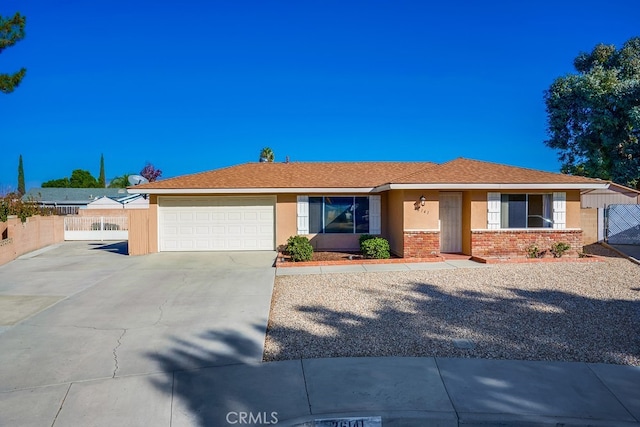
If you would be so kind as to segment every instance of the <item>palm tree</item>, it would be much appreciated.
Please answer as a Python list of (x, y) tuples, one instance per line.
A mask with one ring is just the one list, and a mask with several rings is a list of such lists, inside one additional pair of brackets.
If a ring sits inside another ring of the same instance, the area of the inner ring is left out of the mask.
[(128, 178), (129, 178), (130, 174), (124, 174), (124, 175), (116, 177), (112, 179), (108, 186), (108, 188), (125, 188), (130, 185)]
[(275, 158), (274, 153), (272, 149), (268, 147), (266, 147), (261, 150), (260, 155), (259, 161), (262, 162), (274, 162)]

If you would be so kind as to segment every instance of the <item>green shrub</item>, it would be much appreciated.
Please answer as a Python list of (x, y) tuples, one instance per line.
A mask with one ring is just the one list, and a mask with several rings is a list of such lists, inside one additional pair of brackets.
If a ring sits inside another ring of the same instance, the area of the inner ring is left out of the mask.
[(390, 247), (388, 242), (385, 238), (375, 237), (366, 240), (361, 243), (361, 249), (363, 254), (365, 258), (384, 259), (390, 258)]
[(562, 257), (565, 253), (566, 252), (572, 248), (569, 244), (562, 242), (557, 242), (553, 244), (552, 245), (550, 250), (554, 257), (558, 258)]
[(541, 250), (538, 245), (534, 243), (534, 244), (529, 245), (526, 249), (527, 254), (527, 258), (542, 258), (544, 255), (546, 251), (545, 250)]
[(308, 261), (312, 259), (313, 252), (313, 248), (307, 237), (301, 236), (292, 236), (287, 240), (286, 251), (294, 262), (301, 261)]
[(366, 241), (374, 238), (377, 237), (369, 234), (368, 234), (361, 234), (359, 238), (359, 243), (361, 250), (362, 248), (362, 244)]

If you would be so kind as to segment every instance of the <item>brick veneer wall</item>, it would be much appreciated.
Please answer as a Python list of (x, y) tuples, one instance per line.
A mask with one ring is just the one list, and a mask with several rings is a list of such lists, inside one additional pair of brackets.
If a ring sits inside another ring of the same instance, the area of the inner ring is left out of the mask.
[(526, 248), (532, 244), (537, 244), (541, 250), (548, 250), (554, 242), (563, 242), (569, 244), (571, 248), (568, 255), (575, 254), (582, 249), (582, 230), (560, 230), (554, 229), (542, 230), (539, 229), (535, 230), (472, 230), (471, 239), (472, 255), (483, 258), (493, 258), (497, 257), (504, 258), (521, 258), (527, 256)]
[(440, 231), (405, 231), (403, 240), (404, 248), (404, 258), (426, 258), (439, 255), (440, 241)]

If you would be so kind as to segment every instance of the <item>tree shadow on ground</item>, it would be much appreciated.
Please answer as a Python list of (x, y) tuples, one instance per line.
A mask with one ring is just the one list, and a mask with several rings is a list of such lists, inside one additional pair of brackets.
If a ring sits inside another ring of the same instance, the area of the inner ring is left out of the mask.
[[(414, 282), (406, 285), (400, 301), (397, 291), (389, 293), (372, 292), (379, 300), (377, 308), (363, 315), (356, 310), (334, 310), (318, 304), (295, 307), (315, 327), (288, 326), (271, 321), (268, 328), (264, 361), (289, 360), (323, 357), (358, 357), (395, 356), (452, 357), (534, 360), (551, 360), (637, 364), (640, 360), (640, 337), (637, 332), (640, 321), (639, 301), (588, 298), (561, 291), (507, 289), (501, 297), (471, 290), (454, 293), (428, 283)], [(173, 391), (173, 421), (202, 425), (227, 425), (225, 409), (259, 412), (274, 409), (261, 406), (255, 399), (255, 391), (239, 387), (232, 375), (222, 375), (220, 369), (201, 369), (208, 367), (235, 364), (251, 358), (263, 351), (255, 341), (240, 333), (229, 330), (218, 331), (212, 329), (190, 337), (173, 337), (173, 347), (164, 352), (148, 354), (169, 377)], [(242, 368), (243, 376), (255, 376), (254, 382), (263, 378), (260, 365), (250, 364)], [(457, 348), (454, 339), (470, 340), (472, 348)], [(268, 393), (279, 393), (271, 388), (273, 384), (257, 384)], [(158, 388), (165, 389), (169, 384), (159, 380), (152, 380)], [(254, 325), (256, 332), (261, 330), (260, 325)]]
[[(354, 311), (336, 311), (320, 305), (295, 307), (308, 319), (303, 331), (271, 320), (268, 330), (265, 361), (321, 357), (364, 356), (416, 356), (469, 357), (532, 360), (555, 360), (628, 364), (640, 364), (640, 335), (636, 332), (640, 325), (640, 302), (631, 300), (593, 299), (561, 291), (506, 289), (507, 296), (498, 296), (470, 290), (455, 293), (444, 291), (441, 287), (425, 283), (411, 283), (400, 297), (398, 294), (376, 295), (379, 307), (365, 316)], [(470, 340), (473, 348), (458, 348), (455, 339)]]
[[(251, 376), (252, 371), (256, 370), (264, 347), (255, 340), (236, 331), (211, 329), (188, 337), (171, 337), (172, 347), (164, 352), (146, 353), (147, 357), (155, 362), (161, 371), (170, 375), (166, 377), (152, 377), (151, 383), (160, 390), (173, 390), (172, 411), (172, 422), (185, 423), (189, 425), (212, 426), (220, 426), (229, 424), (226, 420), (227, 411), (222, 410), (232, 401), (236, 412), (256, 410), (247, 403), (247, 391), (234, 389), (234, 382), (220, 373), (220, 369), (206, 369), (214, 367), (230, 367), (242, 364), (244, 372)], [(263, 326), (253, 325), (255, 332), (263, 332)]]
[(90, 243), (91, 249), (94, 250), (99, 250), (117, 254), (124, 255), (128, 255), (128, 241), (121, 241), (123, 242), (103, 243)]

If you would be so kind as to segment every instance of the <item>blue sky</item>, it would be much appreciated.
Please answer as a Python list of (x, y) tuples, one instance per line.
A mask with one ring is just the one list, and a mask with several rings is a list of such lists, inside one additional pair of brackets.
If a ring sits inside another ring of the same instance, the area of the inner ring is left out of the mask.
[(632, 36), (640, 36), (638, 0), (502, 2), (368, 1), (273, 1), (57, 0), (2, 0), (0, 12), (4, 17), (19, 11), (27, 16), (27, 38), (0, 54), (0, 72), (28, 68), (26, 79), (14, 93), (0, 96), (1, 143), (0, 190), (16, 188), (18, 156), (23, 155), (28, 189), (50, 179), (68, 176), (78, 167), (98, 175), (100, 155), (104, 153), (107, 178), (140, 171), (147, 160), (162, 170), (165, 178), (257, 160), (261, 147), (272, 147), (278, 161), (326, 161), (419, 160), (443, 162), (460, 156), (558, 172), (557, 154), (544, 146), (547, 125), (542, 93), (556, 77), (572, 72), (573, 57), (601, 42), (619, 46)]

